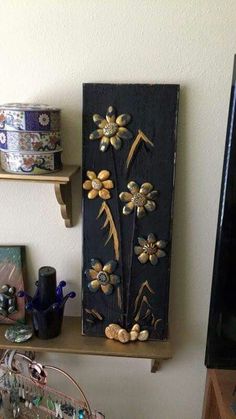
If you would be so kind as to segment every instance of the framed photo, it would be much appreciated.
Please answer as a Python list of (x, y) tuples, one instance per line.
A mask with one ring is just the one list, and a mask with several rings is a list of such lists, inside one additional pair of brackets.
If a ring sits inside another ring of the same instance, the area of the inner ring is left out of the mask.
[(13, 324), (19, 321), (23, 321), (25, 317), (25, 303), (23, 298), (18, 298), (17, 295), (18, 291), (24, 290), (25, 268), (25, 246), (12, 246), (0, 246), (0, 323)]

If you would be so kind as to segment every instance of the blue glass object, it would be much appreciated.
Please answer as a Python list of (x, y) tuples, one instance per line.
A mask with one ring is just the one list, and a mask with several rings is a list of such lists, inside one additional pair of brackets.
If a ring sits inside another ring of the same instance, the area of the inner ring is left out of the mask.
[(66, 281), (61, 281), (57, 287), (56, 282), (56, 272), (54, 268), (48, 267), (42, 267), (39, 271), (39, 279), (36, 283), (37, 288), (33, 298), (24, 291), (18, 291), (18, 297), (24, 297), (26, 302), (25, 309), (32, 314), (33, 325), (36, 336), (42, 339), (49, 339), (58, 336), (61, 332), (65, 304), (68, 299), (76, 296), (75, 292), (70, 292), (64, 296), (63, 293), (63, 289), (66, 285)]

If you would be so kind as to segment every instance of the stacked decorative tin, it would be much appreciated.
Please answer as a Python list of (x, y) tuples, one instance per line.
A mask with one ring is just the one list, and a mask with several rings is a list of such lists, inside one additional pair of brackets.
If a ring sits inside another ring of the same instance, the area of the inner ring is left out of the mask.
[(39, 174), (50, 173), (62, 169), (61, 157), (62, 149), (61, 145), (60, 124), (60, 109), (54, 108), (47, 105), (15, 104), (7, 104), (0, 106), (0, 139), (1, 161), (1, 166), (4, 171), (12, 173), (29, 174)]

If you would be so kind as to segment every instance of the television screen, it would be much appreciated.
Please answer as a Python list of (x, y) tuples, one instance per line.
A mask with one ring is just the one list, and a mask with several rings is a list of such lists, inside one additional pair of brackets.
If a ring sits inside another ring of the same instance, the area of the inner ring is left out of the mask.
[(209, 368), (236, 369), (236, 59), (235, 57), (228, 120), (221, 189), (218, 220), (216, 239), (214, 263), (209, 317), (207, 341), (205, 364)]

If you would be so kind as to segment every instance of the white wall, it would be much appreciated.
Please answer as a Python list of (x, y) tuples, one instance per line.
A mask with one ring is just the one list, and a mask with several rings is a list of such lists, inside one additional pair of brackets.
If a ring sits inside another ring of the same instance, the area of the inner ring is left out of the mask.
[[(150, 361), (109, 358), (48, 355), (47, 360), (72, 371), (84, 386), (93, 405), (105, 411), (108, 419), (200, 419), (205, 375), (204, 356), (214, 245), (229, 96), (236, 35), (236, 2), (232, 0), (135, 0), (99, 0), (8, 0), (0, 2), (0, 82), (1, 102), (24, 101), (48, 103), (63, 108), (64, 162), (69, 163), (81, 163), (81, 121), (82, 107), (81, 82), (123, 82), (180, 83), (182, 87), (180, 109), (178, 154), (171, 290), (171, 327), (174, 350), (174, 359), (164, 363), (160, 374), (150, 374)], [(81, 219), (73, 229), (65, 229), (59, 213), (52, 186), (46, 185), (1, 182), (0, 193), (1, 244), (26, 244), (30, 283), (35, 281), (39, 267), (47, 263), (56, 267), (59, 279), (69, 280), (80, 294), (81, 250)], [(78, 180), (74, 193), (75, 209), (78, 213), (80, 196)], [(79, 314), (79, 298), (66, 313)]]

